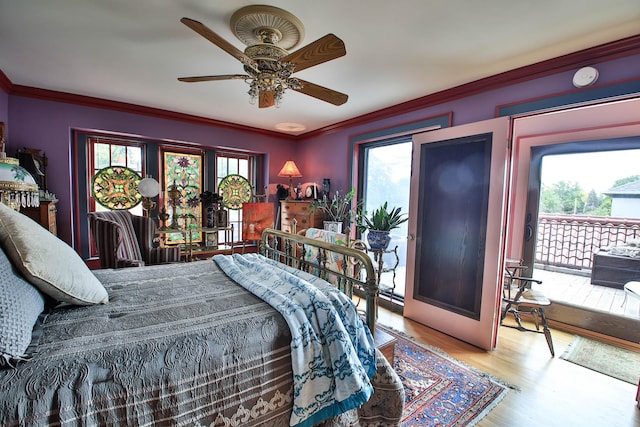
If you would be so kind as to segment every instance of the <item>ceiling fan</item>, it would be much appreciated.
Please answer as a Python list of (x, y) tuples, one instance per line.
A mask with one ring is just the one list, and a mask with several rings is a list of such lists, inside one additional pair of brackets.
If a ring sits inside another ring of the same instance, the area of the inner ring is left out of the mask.
[(329, 34), (291, 53), (287, 51), (297, 46), (304, 36), (304, 27), (298, 19), (288, 12), (275, 7), (263, 5), (254, 5), (241, 8), (231, 16), (231, 30), (247, 46), (244, 52), (232, 45), (202, 23), (189, 18), (182, 18), (181, 22), (194, 31), (237, 59), (243, 64), (246, 74), (235, 74), (191, 77), (181, 77), (177, 80), (184, 82), (196, 82), (241, 79), (246, 81), (250, 86), (248, 93), (254, 102), (257, 98), (260, 109), (279, 104), (286, 89), (290, 89), (335, 105), (342, 105), (347, 101), (348, 95), (292, 76), (293, 73), (346, 55), (344, 42), (333, 34)]

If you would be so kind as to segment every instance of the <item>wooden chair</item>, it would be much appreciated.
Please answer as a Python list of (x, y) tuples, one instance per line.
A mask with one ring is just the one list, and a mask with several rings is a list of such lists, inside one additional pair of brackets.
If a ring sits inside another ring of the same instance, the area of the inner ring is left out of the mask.
[[(519, 263), (505, 266), (505, 273), (503, 291), (501, 319), (501, 325), (524, 331), (534, 332), (544, 334), (552, 357), (554, 357), (555, 353), (550, 330), (548, 326), (547, 319), (544, 312), (544, 308), (550, 305), (551, 301), (543, 294), (540, 291), (532, 289), (532, 283), (541, 284), (540, 280), (522, 276), (522, 271), (527, 268)], [(528, 328), (523, 325), (521, 317), (523, 314), (532, 316), (535, 325), (535, 329)], [(516, 320), (516, 325), (503, 324), (503, 321), (510, 312)]]

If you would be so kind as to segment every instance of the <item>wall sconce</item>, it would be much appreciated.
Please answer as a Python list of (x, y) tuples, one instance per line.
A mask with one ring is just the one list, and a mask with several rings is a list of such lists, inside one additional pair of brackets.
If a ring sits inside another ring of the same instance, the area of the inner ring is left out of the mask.
[(289, 185), (289, 198), (291, 198), (292, 182), (292, 177), (303, 177), (293, 160), (287, 160), (284, 165), (278, 174), (279, 177), (287, 177)]
[(25, 169), (19, 165), (19, 159), (7, 157), (5, 151), (5, 123), (0, 121), (0, 201), (18, 212), (21, 207), (39, 207), (39, 188), (32, 175)]
[(150, 211), (154, 209), (158, 205), (151, 199), (158, 195), (160, 190), (160, 186), (158, 181), (151, 177), (147, 177), (138, 182), (138, 191), (143, 197), (142, 202), (143, 210)]

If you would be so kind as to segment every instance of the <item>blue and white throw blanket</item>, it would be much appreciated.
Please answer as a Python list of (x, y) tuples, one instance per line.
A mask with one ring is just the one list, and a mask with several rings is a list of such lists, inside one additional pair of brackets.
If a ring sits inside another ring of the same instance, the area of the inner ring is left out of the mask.
[(294, 404), (290, 426), (311, 426), (331, 417), (361, 406), (368, 401), (374, 390), (370, 382), (375, 370), (375, 346), (370, 331), (361, 320), (353, 303), (349, 298), (327, 282), (302, 271), (289, 267), (258, 254), (215, 255), (213, 259), (225, 273), (239, 284), (268, 303), (282, 314), (291, 330), (292, 338), (291, 346), (294, 381)]

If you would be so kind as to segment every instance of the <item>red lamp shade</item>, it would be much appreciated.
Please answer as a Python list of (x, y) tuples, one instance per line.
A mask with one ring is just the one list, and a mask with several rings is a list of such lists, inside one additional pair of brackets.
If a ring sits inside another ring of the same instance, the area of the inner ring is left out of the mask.
[(293, 160), (287, 160), (284, 165), (278, 174), (279, 177), (287, 177), (289, 182), (289, 197), (291, 196), (292, 182), (292, 177), (301, 177), (302, 175)]
[(290, 178), (295, 177), (301, 177), (302, 175), (299, 170), (295, 163), (291, 160), (288, 160), (284, 165), (278, 174), (279, 177), (286, 177)]

